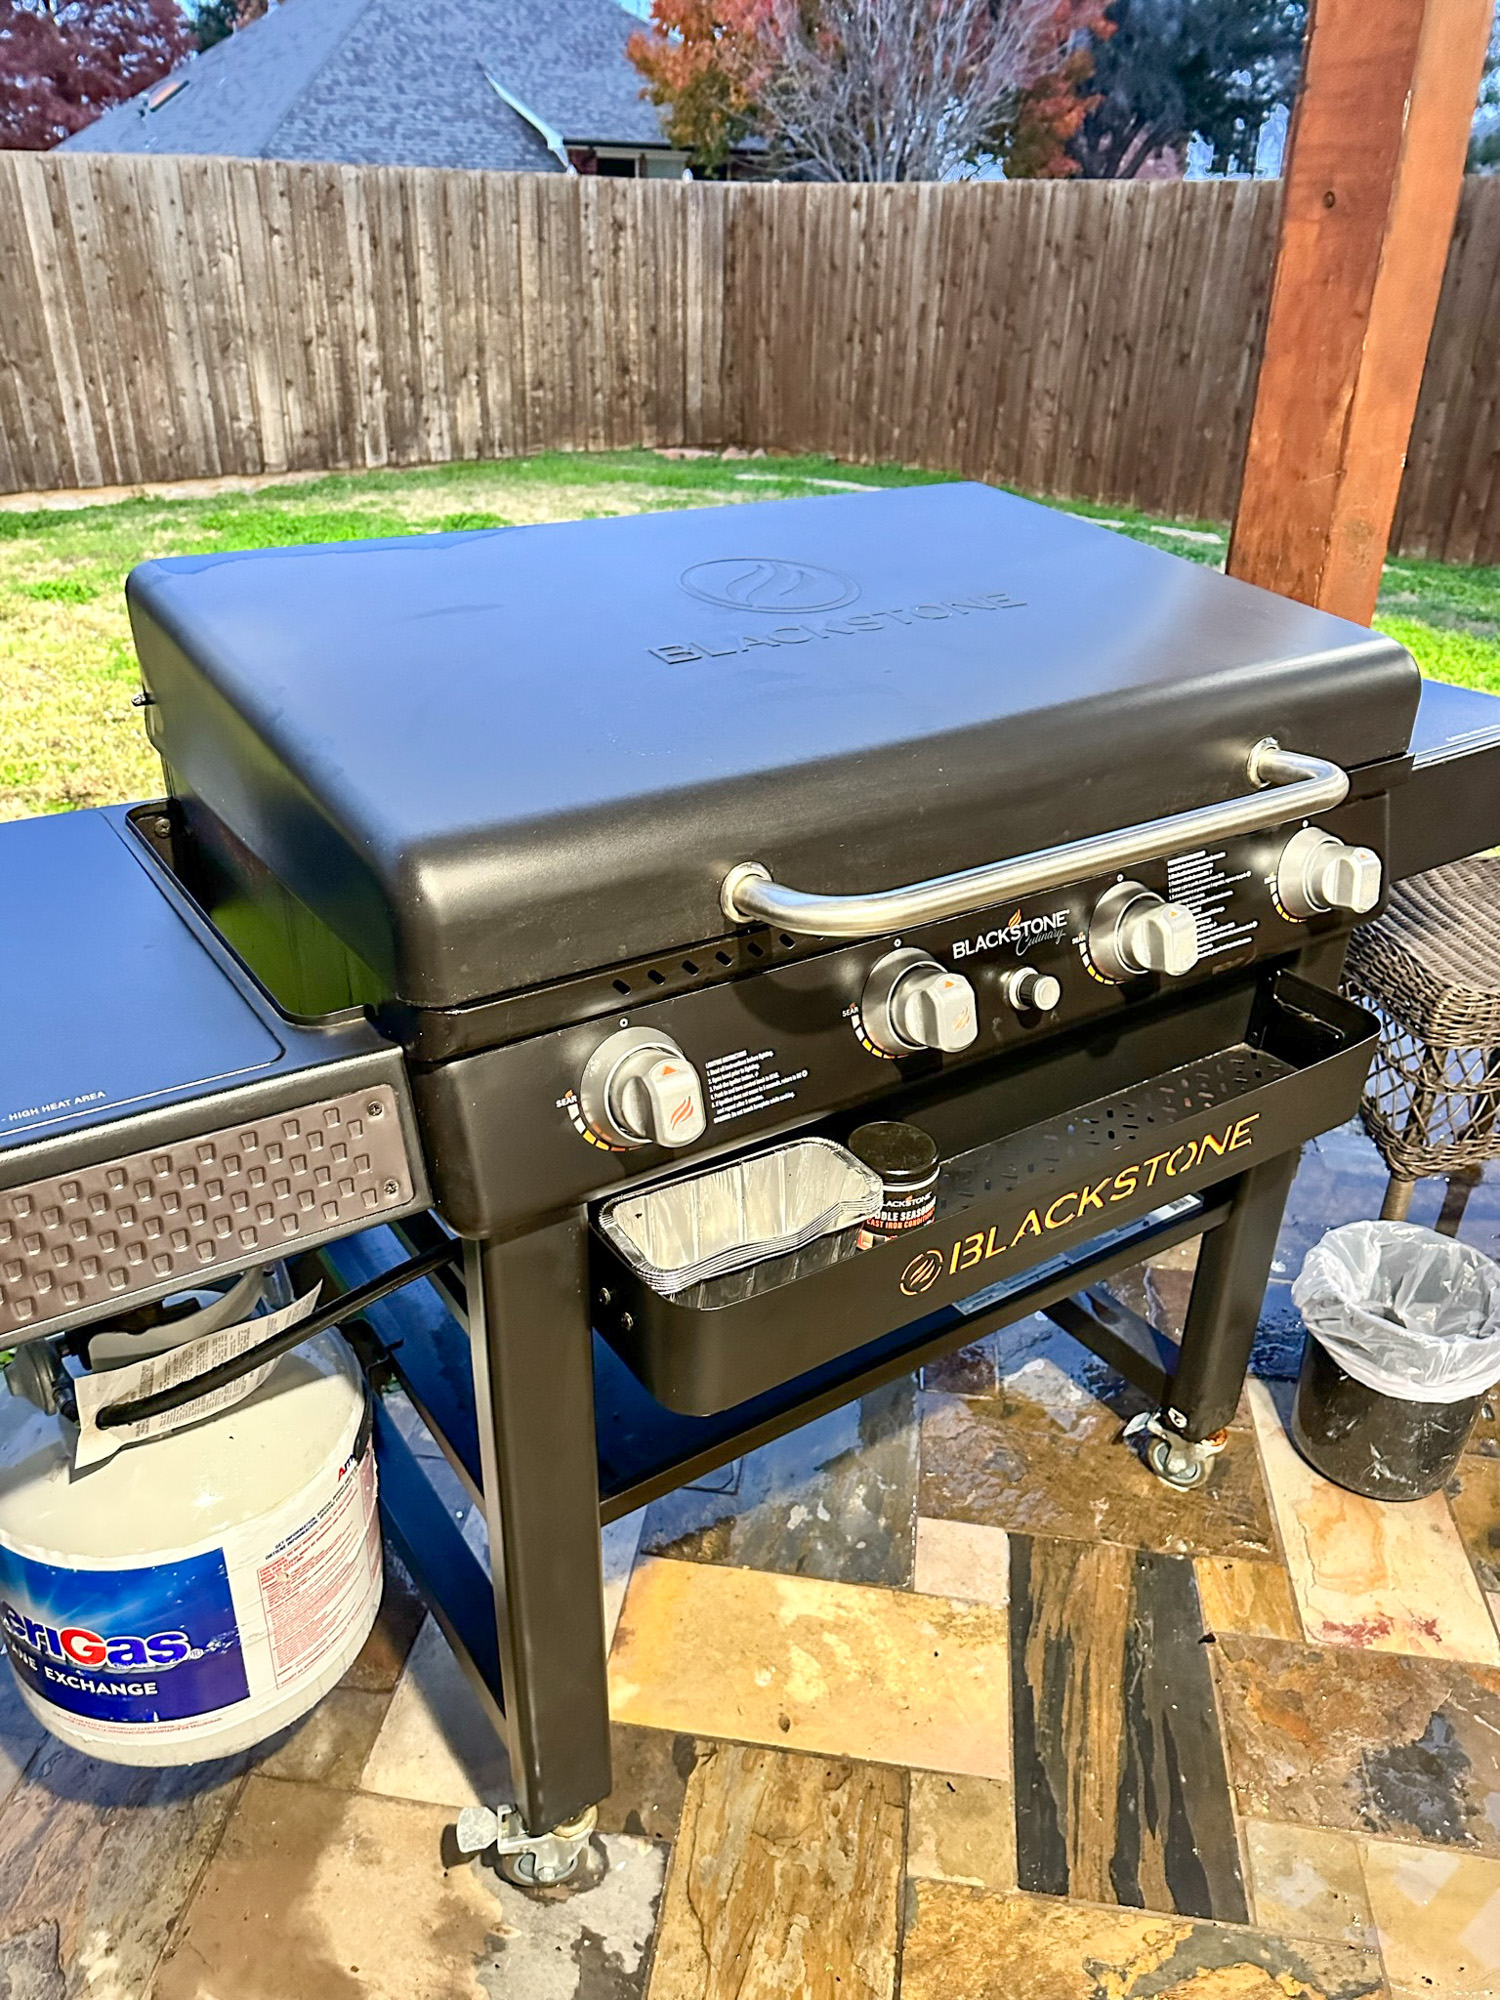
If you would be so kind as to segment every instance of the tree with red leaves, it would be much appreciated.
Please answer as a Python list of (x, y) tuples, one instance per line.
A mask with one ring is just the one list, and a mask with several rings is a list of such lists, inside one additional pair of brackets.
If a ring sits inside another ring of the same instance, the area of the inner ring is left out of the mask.
[(627, 41), (627, 54), (646, 80), (645, 95), (665, 112), (664, 125), (669, 142), (689, 153), (702, 172), (720, 172), (732, 148), (756, 128), (757, 97), (766, 80), (772, 56), (769, 0), (653, 0), (650, 31), (636, 31)]
[(1056, 0), (1050, 21), (1038, 40), (1042, 71), (991, 135), (992, 150), (1008, 178), (1061, 178), (1077, 174), (1081, 168), (1069, 145), (1101, 98), (1087, 88), (1094, 71), (1096, 49), (1113, 31), (1107, 12), (1111, 0)]
[(37, 150), (51, 147), (95, 120), (109, 105), (133, 96), (160, 78), (198, 45), (193, 30), (175, 0), (0, 0), (0, 148)]
[(720, 170), (733, 146), (752, 133), (766, 141), (771, 170), (830, 181), (949, 178), (977, 160), (1001, 158), (1012, 172), (1076, 172), (1066, 146), (1089, 106), (1078, 92), (1088, 73), (1095, 36), (1103, 36), (1106, 0), (653, 0), (651, 31), (634, 34), (628, 48), (673, 142), (691, 153), (700, 169)]

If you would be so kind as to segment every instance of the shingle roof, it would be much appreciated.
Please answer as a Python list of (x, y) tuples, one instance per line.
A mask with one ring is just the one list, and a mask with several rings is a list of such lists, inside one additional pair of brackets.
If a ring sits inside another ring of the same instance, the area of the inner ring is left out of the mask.
[(65, 143), (69, 150), (207, 154), (552, 171), (561, 165), (533, 124), (502, 100), (495, 83), (570, 144), (664, 145), (658, 111), (640, 97), (641, 79), (624, 54), (625, 40), (639, 23), (613, 0), (281, 0), (267, 15), (177, 69), (188, 85), (154, 111), (142, 112), (143, 97), (120, 104)]

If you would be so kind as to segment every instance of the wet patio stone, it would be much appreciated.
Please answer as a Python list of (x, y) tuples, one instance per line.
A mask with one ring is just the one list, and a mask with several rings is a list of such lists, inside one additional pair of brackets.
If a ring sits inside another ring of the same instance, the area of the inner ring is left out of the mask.
[(443, 1808), (278, 1782), (253, 1776), (154, 1988), (151, 2000), (441, 2000), (642, 2000), (665, 1867), (665, 1849), (648, 1840), (609, 1834), (598, 1842), (593, 1885), (575, 1894), (528, 1894), (501, 1881), (492, 1868), (477, 1860), (445, 1872), (440, 1863), (442, 1835), (452, 1816)]
[(1088, 1412), (1077, 1435), (1009, 1418), (991, 1401), (927, 1396), (922, 1427), (920, 1514), (1082, 1541), (1100, 1540), (1170, 1553), (1274, 1558), (1276, 1551), (1268, 1504), (1252, 1439), (1238, 1432), (1217, 1460), (1208, 1487), (1184, 1494), (1167, 1489), (1119, 1437), (1119, 1420), (1102, 1423)]
[(30, 1762), (49, 1739), (46, 1731), (23, 1702), (13, 1673), (7, 1663), (0, 1666), (0, 1810), (15, 1789)]
[(1104, 1909), (1021, 1894), (1002, 1896), (945, 1883), (915, 1881), (908, 1886), (900, 2000), (1372, 2000), (1386, 1991), (1375, 1952), (1336, 1944), (1279, 1938), (1264, 1931), (1120, 1909)]
[(611, 1708), (617, 1722), (894, 1765), (1005, 1779), (1010, 1767), (1006, 1613), (993, 1607), (857, 1585), (650, 1557), (636, 1568), (610, 1664)]
[(732, 1491), (682, 1488), (649, 1506), (641, 1543), (642, 1553), (848, 1582), (910, 1586), (916, 1509), (917, 1445), (914, 1381), (904, 1378), (745, 1456)]
[(1371, 1947), (1377, 1942), (1362, 1873), (1360, 1844), (1352, 1836), (1325, 1829), (1249, 1819), (1244, 1831), (1255, 1919), (1262, 1928), (1282, 1934)]
[(1492, 1593), (1500, 1592), (1500, 1458), (1471, 1453), (1461, 1459), (1457, 1474), (1447, 1489), (1453, 1515), (1483, 1590)]
[(1243, 1815), (1443, 1844), (1500, 1856), (1500, 1671), (1450, 1661), (1340, 1648), (1317, 1648), (1227, 1634), (1213, 1648), (1232, 1783)]
[[(965, 1386), (952, 1387), (924, 1375), (927, 1404), (951, 1395), (976, 1398), (988, 1414), (1042, 1433), (1083, 1439), (1116, 1436), (1126, 1420), (1148, 1405), (1148, 1399), (1079, 1342), (1041, 1315), (1033, 1315), (1002, 1329), (962, 1353), (968, 1357)], [(989, 1379), (981, 1394), (979, 1356), (987, 1359)]]
[(1500, 1457), (1500, 1394), (1493, 1394), (1483, 1398), (1467, 1448), (1468, 1454), (1491, 1458)]
[(1490, 2000), (1500, 1991), (1500, 1862), (1370, 1840), (1364, 1846), (1364, 1871), (1393, 2000)]
[(654, 1842), (629, 1836), (603, 1835), (595, 1842), (603, 1874), (586, 1892), (548, 1897), (527, 1894), (490, 1875), (485, 1884), (501, 1906), (484, 1956), (475, 1969), (485, 2000), (645, 2000), (667, 1864), (667, 1850)]
[(0, 1989), (17, 1997), (90, 1994), (132, 2000), (150, 1990), (152, 1974), (241, 1795), (244, 1761), (159, 1769), (102, 1764), (53, 1742), (35, 1757), (0, 1817), (0, 1966), (10, 1983)]
[(256, 1769), (263, 1775), (298, 1782), (319, 1782), (342, 1788), (357, 1788), (369, 1753), (383, 1722), (390, 1702), (389, 1694), (367, 1693), (340, 1686), (330, 1691), (308, 1715), (252, 1754)]
[(1229, 1557), (1199, 1557), (1194, 1567), (1205, 1629), (1214, 1633), (1238, 1633), (1297, 1641), (1303, 1637), (1289, 1578), (1280, 1564)]
[(1321, 1476), (1296, 1451), (1268, 1384), (1251, 1383), (1249, 1392), (1262, 1458), (1303, 1628), (1311, 1643), (1446, 1657), (1500, 1667), (1500, 1642), (1443, 1493), (1396, 1504), (1386, 1504), (1349, 1492)]
[(1224, 1755), (1191, 1561), (1112, 1546), (1012, 1537), (1011, 1646), (1018, 1881), (1027, 1890), (1243, 1922), (1248, 1918)]
[(910, 1877), (959, 1882), (1000, 1891), (1016, 1888), (1016, 1829), (1013, 1793), (1010, 1783), (944, 1774), (915, 1771), (910, 1774), (906, 1869)]
[(411, 1578), (392, 1550), (386, 1549), (382, 1600), (376, 1621), (359, 1654), (345, 1673), (339, 1686), (367, 1693), (388, 1692), (395, 1688), (425, 1615), (425, 1605)]
[(667, 1891), (650, 1990), (651, 2000), (891, 2000), (896, 1982), (897, 1921), (903, 1850), (904, 1779), (897, 1771), (728, 1744), (712, 1745), (692, 1776)]
[(986, 1339), (940, 1357), (921, 1368), (920, 1381), (922, 1389), (957, 1395), (992, 1395), (997, 1385), (995, 1345), (992, 1339)]
[(619, 1832), (669, 1843), (677, 1837), (687, 1784), (708, 1746), (687, 1734), (614, 1723), (610, 1728), (612, 1791), (598, 1807), (599, 1830), (603, 1833)]

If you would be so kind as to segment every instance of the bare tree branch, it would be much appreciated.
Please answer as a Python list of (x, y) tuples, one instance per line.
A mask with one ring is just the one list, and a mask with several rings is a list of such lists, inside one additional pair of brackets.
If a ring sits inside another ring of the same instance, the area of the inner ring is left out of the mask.
[(1046, 34), (1056, 0), (768, 0), (764, 30), (772, 53), (761, 103), (763, 128), (783, 171), (831, 181), (927, 180), (949, 178), (980, 150), (1000, 119), (1057, 55)]

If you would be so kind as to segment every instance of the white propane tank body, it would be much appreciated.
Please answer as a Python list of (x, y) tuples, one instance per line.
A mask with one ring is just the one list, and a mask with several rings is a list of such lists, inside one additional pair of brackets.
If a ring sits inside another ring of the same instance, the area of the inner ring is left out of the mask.
[(74, 1474), (72, 1429), (0, 1388), (0, 1628), (26, 1704), (52, 1733), (86, 1755), (131, 1765), (170, 1765), (224, 1757), (265, 1739), (306, 1712), (341, 1677), (367, 1636), (381, 1601), (382, 1559), (366, 1389), (357, 1363), (341, 1336), (327, 1332), (283, 1357), (253, 1394), (217, 1415), (120, 1451), (102, 1465)]

